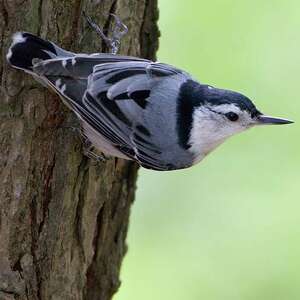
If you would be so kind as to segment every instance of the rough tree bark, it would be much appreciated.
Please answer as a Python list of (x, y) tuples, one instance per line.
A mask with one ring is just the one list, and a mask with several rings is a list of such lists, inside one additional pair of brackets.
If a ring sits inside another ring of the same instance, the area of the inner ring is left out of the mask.
[(74, 116), (62, 103), (59, 99), (22, 72), (11, 69), (6, 63), (5, 54), (10, 43), (12, 33), (19, 30), (31, 32), (56, 42), (65, 48), (78, 52), (98, 52), (107, 50), (95, 34), (87, 25), (81, 16), (83, 9), (106, 29), (110, 28), (112, 20), (108, 13), (116, 13), (129, 26), (129, 33), (123, 39), (120, 53), (134, 55), (153, 59), (157, 48), (158, 31), (156, 26), (157, 16), (157, 4), (155, 0), (0, 0), (0, 76), (1, 80), (0, 99), (0, 236), (0, 299), (74, 299), (103, 300), (110, 299), (119, 287), (119, 271), (121, 262), (126, 250), (125, 240), (128, 224), (129, 212), (134, 196), (137, 167), (135, 163), (115, 159), (111, 159), (105, 163), (96, 163), (84, 156), (80, 139), (77, 132), (68, 128), (79, 125)]

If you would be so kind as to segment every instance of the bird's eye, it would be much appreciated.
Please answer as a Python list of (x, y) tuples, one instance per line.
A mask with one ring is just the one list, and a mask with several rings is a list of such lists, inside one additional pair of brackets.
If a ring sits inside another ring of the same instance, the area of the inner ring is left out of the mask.
[(224, 115), (231, 121), (234, 122), (238, 120), (239, 118), (238, 114), (237, 114), (233, 112), (229, 112)]

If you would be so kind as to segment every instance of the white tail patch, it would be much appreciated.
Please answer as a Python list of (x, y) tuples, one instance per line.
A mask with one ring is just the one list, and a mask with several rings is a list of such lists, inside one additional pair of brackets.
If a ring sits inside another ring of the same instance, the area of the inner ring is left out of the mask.
[(16, 44), (25, 42), (26, 40), (26, 38), (24, 37), (22, 32), (16, 32), (13, 36), (12, 38), (13, 40), (12, 46)]

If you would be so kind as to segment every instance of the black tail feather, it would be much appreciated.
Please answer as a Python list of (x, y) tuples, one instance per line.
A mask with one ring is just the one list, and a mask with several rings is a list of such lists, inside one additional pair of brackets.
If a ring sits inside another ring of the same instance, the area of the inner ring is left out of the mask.
[(9, 63), (14, 67), (25, 70), (32, 71), (33, 63), (32, 64), (33, 59), (42, 60), (50, 59), (55, 57), (58, 55), (56, 47), (53, 43), (42, 39), (32, 34), (23, 32), (16, 32), (13, 37), (13, 41), (6, 56)]

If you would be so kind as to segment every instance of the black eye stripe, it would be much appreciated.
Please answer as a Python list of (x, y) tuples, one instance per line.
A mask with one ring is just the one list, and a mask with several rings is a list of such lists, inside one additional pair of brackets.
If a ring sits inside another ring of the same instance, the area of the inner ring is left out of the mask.
[(218, 112), (210, 108), (208, 108), (210, 111), (215, 113), (218, 114), (225, 116), (231, 121), (234, 122), (238, 120), (239, 119), (239, 115), (233, 112), (229, 112), (224, 114), (225, 113)]
[(211, 111), (212, 112), (216, 113), (217, 114), (223, 115), (223, 113), (219, 112), (216, 111), (212, 109), (207, 107), (207, 109)]

